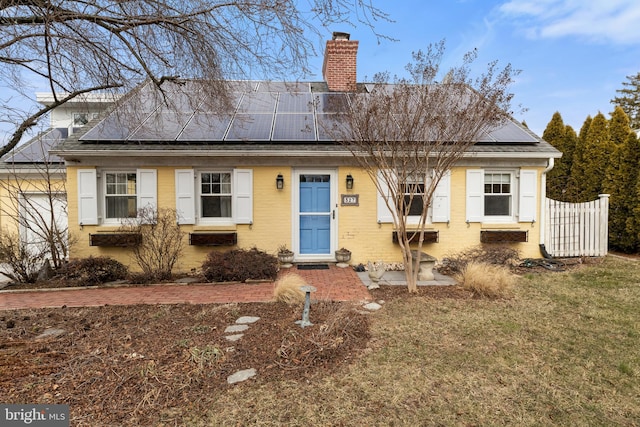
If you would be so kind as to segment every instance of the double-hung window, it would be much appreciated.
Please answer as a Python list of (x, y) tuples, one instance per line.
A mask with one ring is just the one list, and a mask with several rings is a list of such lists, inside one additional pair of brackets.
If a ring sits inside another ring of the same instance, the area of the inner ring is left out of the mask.
[(419, 179), (408, 179), (406, 183), (402, 184), (402, 190), (404, 194), (403, 200), (404, 206), (404, 210), (407, 211), (409, 216), (418, 217), (422, 215), (424, 204), (424, 196), (425, 188), (424, 181), (418, 178)]
[[(417, 225), (419, 217), (423, 214), (425, 191), (425, 183), (422, 176), (414, 179), (410, 178), (399, 187), (401, 199), (408, 214), (408, 223)], [(442, 176), (433, 192), (431, 203), (427, 208), (426, 217), (426, 223), (447, 222), (450, 220), (450, 173), (448, 172)], [(378, 178), (381, 191), (377, 195), (377, 217), (379, 223), (393, 223), (393, 216), (387, 203), (392, 195), (389, 189), (388, 184), (380, 173)], [(431, 185), (431, 176), (427, 181), (427, 185)]]
[(511, 173), (507, 172), (485, 172), (484, 177), (484, 217), (512, 217), (513, 207), (513, 188), (512, 181), (513, 177)]
[(137, 213), (137, 174), (134, 172), (107, 172), (104, 174), (105, 182), (105, 221), (136, 217)]
[(202, 172), (199, 174), (200, 186), (200, 216), (203, 220), (212, 219), (228, 219), (232, 218), (232, 177), (230, 172)]
[(253, 171), (249, 169), (211, 170), (177, 169), (175, 172), (176, 206), (179, 224), (216, 225), (245, 224), (253, 224)]
[(135, 218), (139, 210), (150, 208), (155, 210), (157, 206), (157, 170), (151, 169), (115, 170), (99, 171), (95, 169), (79, 169), (77, 174), (78, 188), (78, 220), (81, 225), (118, 224), (125, 218)]
[(505, 223), (535, 221), (538, 207), (538, 172), (534, 169), (467, 169), (466, 180), (466, 217), (468, 222)]

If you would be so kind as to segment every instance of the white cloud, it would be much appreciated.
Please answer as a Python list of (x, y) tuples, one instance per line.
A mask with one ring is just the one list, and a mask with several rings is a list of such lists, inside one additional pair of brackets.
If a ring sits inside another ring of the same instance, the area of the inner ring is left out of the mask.
[(582, 37), (595, 42), (610, 42), (618, 44), (630, 44), (640, 42), (640, 1), (636, 0), (510, 0), (500, 5), (498, 10), (502, 16), (508, 19), (517, 26), (530, 38), (556, 38), (572, 36)]

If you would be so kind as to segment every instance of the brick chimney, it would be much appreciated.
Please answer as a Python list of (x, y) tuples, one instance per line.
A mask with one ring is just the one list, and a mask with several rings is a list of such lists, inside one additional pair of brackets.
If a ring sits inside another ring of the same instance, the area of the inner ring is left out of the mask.
[(350, 33), (334, 32), (331, 40), (326, 42), (325, 56), (322, 70), (323, 76), (327, 84), (330, 91), (355, 91), (357, 78), (356, 73), (356, 60), (358, 45), (358, 41), (350, 41)]

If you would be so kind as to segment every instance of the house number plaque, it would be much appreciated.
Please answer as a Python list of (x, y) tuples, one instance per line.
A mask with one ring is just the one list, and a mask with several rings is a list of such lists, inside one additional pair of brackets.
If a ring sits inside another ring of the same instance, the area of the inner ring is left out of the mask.
[(341, 206), (359, 206), (359, 194), (342, 194), (341, 197)]

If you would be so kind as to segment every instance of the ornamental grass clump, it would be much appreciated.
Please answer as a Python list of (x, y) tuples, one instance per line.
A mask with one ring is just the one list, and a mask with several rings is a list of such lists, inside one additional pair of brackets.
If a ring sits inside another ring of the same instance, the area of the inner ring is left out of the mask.
[(304, 302), (305, 298), (305, 293), (299, 287), (306, 285), (305, 281), (300, 275), (293, 273), (288, 273), (276, 282), (274, 289), (274, 299), (277, 301), (292, 305)]
[(512, 294), (512, 289), (515, 282), (515, 276), (510, 272), (508, 268), (501, 266), (475, 262), (469, 262), (463, 269), (457, 278), (464, 288), (472, 292), (477, 296), (494, 299), (503, 298), (509, 298)]

